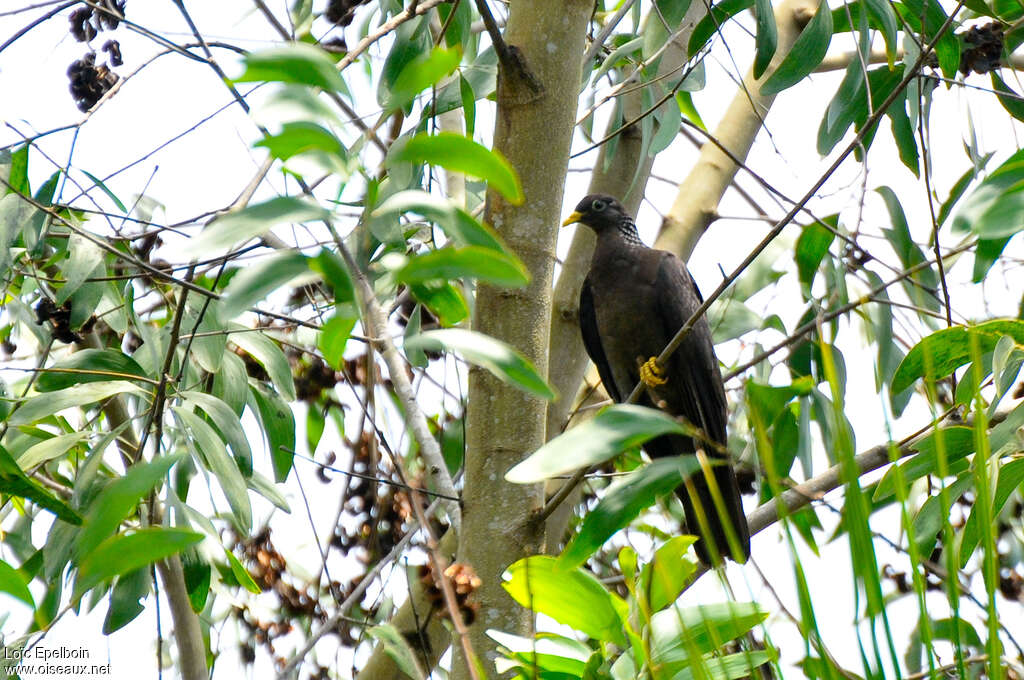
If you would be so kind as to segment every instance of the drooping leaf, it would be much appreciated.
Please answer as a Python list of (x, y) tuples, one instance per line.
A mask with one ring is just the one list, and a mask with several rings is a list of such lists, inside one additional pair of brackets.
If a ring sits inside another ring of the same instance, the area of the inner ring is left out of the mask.
[(110, 537), (89, 553), (80, 565), (72, 599), (76, 601), (87, 591), (103, 582), (133, 571), (180, 552), (189, 546), (201, 541), (204, 535), (188, 530), (158, 527), (148, 527), (127, 535), (121, 534)]
[(604, 409), (593, 418), (567, 431), (551, 440), (526, 459), (509, 470), (504, 478), (511, 483), (535, 483), (585, 467), (603, 462), (630, 448), (639, 446), (651, 438), (664, 434), (694, 435), (694, 430), (673, 419), (662, 411), (637, 405), (621, 404)]
[(145, 391), (130, 382), (120, 380), (106, 381), (76, 385), (43, 394), (24, 401), (19, 409), (9, 416), (8, 421), (11, 425), (22, 425), (34, 422), (68, 408), (85, 406), (108, 398), (116, 394), (127, 393), (141, 394)]
[(753, 67), (753, 74), (755, 78), (760, 78), (768, 67), (777, 48), (778, 34), (773, 8), (770, 0), (755, 0), (756, 26), (756, 37), (755, 41), (756, 49)]
[(232, 319), (262, 300), (269, 294), (281, 288), (297, 276), (308, 274), (310, 270), (307, 257), (297, 252), (283, 252), (245, 268), (233, 277), (224, 291), (222, 311), (224, 319)]
[(529, 274), (520, 261), (501, 252), (479, 246), (468, 246), (461, 248), (444, 247), (411, 257), (406, 264), (396, 274), (397, 280), (409, 284), (424, 284), (430, 282), (441, 282), (454, 279), (473, 279), (504, 287), (521, 287), (529, 283)]
[(453, 72), (461, 60), (461, 51), (456, 48), (447, 49), (438, 47), (427, 54), (418, 56), (406, 64), (389, 85), (386, 99), (383, 103), (384, 107), (389, 109), (402, 108), (418, 94), (438, 82), (444, 77)]
[(226, 214), (211, 221), (199, 235), (188, 243), (188, 252), (206, 255), (265, 234), (279, 224), (298, 223), (328, 219), (330, 212), (309, 201), (284, 195), (259, 204), (251, 205), (240, 210)]
[(522, 189), (516, 171), (499, 152), (487, 148), (464, 135), (448, 132), (441, 132), (437, 134), (419, 134), (411, 138), (399, 149), (388, 156), (389, 161), (400, 161), (426, 163), (466, 174), (486, 181), (515, 205), (523, 201)]
[(43, 369), (36, 379), (35, 388), (40, 392), (52, 392), (85, 383), (130, 379), (133, 375), (151, 381), (145, 370), (132, 358), (120, 351), (112, 348), (102, 349), (85, 348), (76, 352), (69, 357)]
[(406, 340), (405, 346), (422, 350), (451, 351), (458, 353), (467, 361), (485, 368), (502, 380), (534, 395), (551, 400), (556, 396), (550, 387), (528, 360), (512, 347), (484, 334), (464, 329), (451, 328), (424, 332), (416, 337)]
[(280, 483), (286, 480), (292, 467), (296, 440), (296, 432), (293, 412), (277, 393), (267, 389), (257, 383), (250, 384), (251, 394), (257, 406), (257, 410), (267, 438), (276, 482)]
[(553, 557), (539, 555), (522, 559), (510, 565), (505, 574), (502, 586), (521, 605), (548, 616), (595, 639), (613, 642), (622, 646), (626, 644), (623, 628), (628, 607), (622, 599), (610, 592), (592, 575), (580, 569), (563, 570)]
[(32, 594), (28, 587), (26, 580), (20, 572), (4, 561), (0, 559), (0, 591), (12, 596), (30, 606), (34, 608), (35, 604)]
[(959, 232), (971, 232), (983, 239), (995, 239), (1009, 237), (1024, 228), (1024, 224), (1019, 217), (1024, 205), (1024, 149), (1013, 154), (984, 180), (976, 186), (974, 190), (961, 204), (953, 220), (953, 230)]
[(573, 538), (559, 557), (559, 565), (565, 569), (581, 565), (609, 538), (616, 532), (627, 525), (646, 508), (653, 504), (657, 498), (670, 492), (681, 484), (683, 480), (701, 468), (696, 456), (680, 456), (671, 458), (658, 459), (632, 473), (627, 477), (613, 484), (600, 499), (597, 505), (585, 515), (580, 531)]
[(180, 394), (186, 404), (191, 404), (199, 408), (200, 413), (207, 415), (216, 427), (220, 435), (231, 448), (237, 465), (243, 476), (248, 477), (252, 475), (252, 455), (250, 447), (239, 417), (224, 401), (213, 395), (196, 391), (182, 391)]
[(248, 82), (271, 81), (303, 84), (321, 88), (328, 91), (347, 93), (348, 89), (329, 54), (321, 48), (301, 42), (295, 42), (286, 47), (275, 48), (246, 54), (244, 58), (245, 72), (233, 82)]
[(262, 332), (256, 332), (233, 323), (229, 328), (231, 339), (237, 346), (244, 350), (263, 366), (272, 381), (285, 400), (292, 401), (296, 398), (294, 383), (290, 365), (282, 350), (272, 339)]
[(414, 212), (438, 224), (448, 237), (463, 245), (473, 245), (508, 252), (492, 228), (478, 221), (468, 213), (451, 202), (439, 196), (418, 190), (408, 190), (392, 195), (374, 210), (371, 216), (375, 219), (397, 219), (398, 215), (407, 212)]
[(46, 490), (41, 484), (27, 477), (18, 464), (4, 447), (0, 446), (0, 493), (29, 500), (52, 513), (65, 522), (72, 525), (82, 525), (82, 519), (72, 507)]
[(794, 85), (812, 72), (826, 55), (831, 40), (833, 28), (832, 14), (826, 2), (822, 0), (814, 16), (803, 29), (790, 51), (776, 69), (763, 83), (760, 91), (763, 96), (772, 96)]
[(972, 356), (971, 337), (976, 338), (979, 350), (983, 354), (991, 351), (1002, 335), (1009, 335), (1019, 344), (1024, 344), (1024, 321), (1017, 319), (997, 319), (970, 326), (954, 326), (940, 330), (924, 338), (909, 351), (892, 378), (891, 389), (895, 394), (910, 386), (915, 380), (927, 376), (935, 380), (943, 378), (970, 361)]

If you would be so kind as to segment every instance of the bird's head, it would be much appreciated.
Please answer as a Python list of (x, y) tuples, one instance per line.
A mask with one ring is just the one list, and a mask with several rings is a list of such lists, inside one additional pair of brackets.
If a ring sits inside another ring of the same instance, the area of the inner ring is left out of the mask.
[(573, 213), (564, 221), (562, 226), (567, 226), (574, 223), (581, 223), (589, 227), (598, 234), (614, 229), (622, 229), (623, 223), (627, 222), (632, 226), (632, 220), (620, 202), (611, 196), (598, 194), (593, 194), (585, 197), (577, 204)]

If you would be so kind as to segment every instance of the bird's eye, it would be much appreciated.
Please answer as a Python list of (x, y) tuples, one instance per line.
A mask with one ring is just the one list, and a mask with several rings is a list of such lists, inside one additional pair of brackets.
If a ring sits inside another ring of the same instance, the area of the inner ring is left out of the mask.
[(607, 205), (605, 201), (598, 199), (593, 201), (591, 206), (592, 210), (596, 212), (600, 212), (604, 210)]

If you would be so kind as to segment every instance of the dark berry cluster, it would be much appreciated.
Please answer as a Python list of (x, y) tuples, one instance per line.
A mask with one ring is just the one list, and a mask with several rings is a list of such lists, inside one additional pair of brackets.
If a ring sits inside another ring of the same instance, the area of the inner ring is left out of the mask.
[[(115, 40), (107, 40), (102, 47), (108, 58), (108, 64), (96, 64), (96, 53), (91, 51), (71, 64), (67, 72), (70, 82), (70, 90), (75, 103), (81, 111), (88, 111), (111, 89), (118, 80), (118, 76), (110, 69), (124, 64), (119, 43)], [(100, 31), (116, 29), (124, 17), (126, 0), (102, 0), (97, 7), (85, 6), (75, 9), (69, 16), (71, 35), (80, 42), (88, 42), (95, 38)]]
[(329, 0), (328, 5), (324, 13), (324, 17), (329, 21), (340, 26), (348, 26), (352, 22), (356, 8), (363, 4), (367, 4), (370, 0)]
[(80, 59), (73, 62), (68, 69), (67, 74), (70, 81), (70, 91), (80, 111), (87, 111), (95, 105), (114, 85), (118, 81), (118, 76), (106, 64), (95, 64), (96, 56), (95, 52), (89, 52)]
[(968, 30), (958, 34), (963, 42), (959, 71), (965, 75), (972, 73), (984, 74), (997, 69), (1002, 65), (1002, 56), (1004, 45), (1004, 30), (1002, 25), (996, 22), (992, 22), (981, 26), (972, 26)]
[[(470, 597), (482, 584), (482, 580), (478, 577), (472, 567), (468, 564), (456, 562), (448, 566), (444, 572), (444, 577), (450, 581), (454, 592), (456, 605), (466, 625), (471, 625), (475, 619), (480, 604)], [(448, 617), (448, 613), (441, 587), (437, 584), (433, 571), (430, 566), (425, 564), (419, 567), (420, 580), (428, 600), (434, 609), (441, 611), (443, 617)]]
[[(52, 326), (54, 339), (67, 343), (79, 343), (83, 340), (81, 336), (71, 329), (70, 321), (71, 317), (71, 304), (69, 300), (59, 306), (50, 298), (43, 297), (35, 307), (37, 325), (42, 325), (48, 321)], [(89, 321), (82, 328), (82, 332), (88, 332), (95, 322), (95, 317), (91, 317)]]

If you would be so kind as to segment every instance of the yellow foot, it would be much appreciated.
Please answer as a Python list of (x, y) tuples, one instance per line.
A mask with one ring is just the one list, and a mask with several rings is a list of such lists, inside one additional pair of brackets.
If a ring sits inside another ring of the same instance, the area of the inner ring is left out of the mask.
[(663, 377), (663, 370), (659, 368), (656, 362), (656, 357), (650, 357), (647, 361), (640, 366), (640, 377), (642, 382), (648, 387), (655, 387), (663, 385), (667, 383), (667, 379)]

